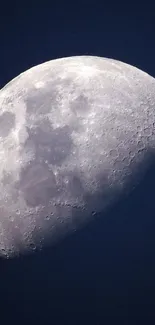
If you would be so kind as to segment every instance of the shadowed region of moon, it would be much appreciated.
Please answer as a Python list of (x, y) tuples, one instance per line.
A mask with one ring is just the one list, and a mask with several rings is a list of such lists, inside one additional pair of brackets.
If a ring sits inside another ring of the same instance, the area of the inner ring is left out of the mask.
[(11, 112), (5, 111), (7, 112), (2, 113), (2, 115), (0, 115), (0, 137), (4, 137), (3, 138), (8, 136), (10, 132), (15, 126), (15, 114), (14, 114)]
[[(90, 222), (86, 228), (79, 231), (68, 237), (56, 247), (47, 249), (32, 256), (28, 256), (7, 261), (1, 261), (1, 318), (5, 311), (5, 322), (9, 318), (8, 323), (22, 324), (24, 314), (24, 322), (28, 324), (43, 324), (59, 323), (72, 325), (85, 324), (85, 319), (88, 324), (107, 324), (107, 318), (113, 324), (117, 322), (122, 325), (127, 320), (127, 324), (133, 324), (133, 319), (141, 324), (152, 323), (152, 316), (154, 316), (154, 279), (155, 267), (154, 250), (155, 246), (154, 239), (155, 220), (154, 215), (154, 195), (155, 169), (153, 165), (151, 170), (144, 180), (126, 200), (122, 199), (106, 214), (96, 215), (96, 222)], [(77, 210), (73, 217), (77, 218), (81, 211)], [(6, 304), (9, 312), (6, 316)], [(144, 318), (144, 323), (138, 320)], [(149, 309), (149, 317), (147, 311)]]
[[(6, 209), (0, 209), (0, 255), (8, 257), (24, 253), (38, 246), (38, 240), (52, 244), (88, 222), (99, 213), (108, 209), (123, 195), (128, 193), (142, 180), (152, 161), (152, 157), (150, 153), (154, 153), (155, 145), (155, 117), (154, 113), (155, 101), (155, 82), (154, 78), (134, 67), (111, 59), (87, 56), (79, 56), (50, 61), (30, 69), (16, 78), (0, 91), (0, 106), (4, 112), (0, 117), (0, 157), (1, 161), (0, 204)], [(12, 111), (8, 113), (8, 102)], [(10, 132), (14, 127), (14, 132)]]

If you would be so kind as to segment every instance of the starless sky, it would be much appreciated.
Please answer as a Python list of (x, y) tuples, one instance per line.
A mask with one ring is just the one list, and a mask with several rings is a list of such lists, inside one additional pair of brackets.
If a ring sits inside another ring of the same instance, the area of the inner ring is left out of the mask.
[(0, 16), (0, 32), (1, 30), (0, 43), (1, 48), (0, 55), (0, 86), (1, 88), (10, 80), (20, 73), (33, 66), (49, 60), (64, 56), (81, 55), (97, 55), (117, 59), (136, 66), (141, 69), (155, 76), (155, 66), (154, 62), (155, 54), (155, 6), (144, 5), (143, 3), (131, 5), (119, 5), (115, 3), (101, 1), (98, 5), (95, 1), (88, 3), (85, 1), (80, 4), (79, 2), (70, 3), (65, 1), (55, 3), (48, 1), (43, 4), (42, 1), (34, 2), (29, 6), (26, 1), (18, 3), (14, 2), (1, 7)]
[[(0, 261), (0, 322), (5, 325), (11, 322), (17, 324), (55, 324), (82, 324), (106, 324), (133, 325), (154, 324), (155, 320), (155, 211), (154, 203), (155, 199), (155, 168), (153, 168), (146, 177), (143, 183), (126, 201), (119, 204), (104, 218), (100, 218), (95, 224), (89, 225), (87, 229), (80, 232), (73, 238), (68, 239), (58, 247), (37, 259), (25, 259), (12, 262), (7, 262)], [(76, 55), (96, 55), (116, 59), (135, 66), (155, 77), (155, 4), (147, 1), (131, 4), (124, 2), (124, 6), (116, 1), (80, 1), (67, 1), (32, 1), (30, 5), (27, 1), (13, 1), (0, 4), (0, 88), (19, 74), (35, 65), (57, 58)]]

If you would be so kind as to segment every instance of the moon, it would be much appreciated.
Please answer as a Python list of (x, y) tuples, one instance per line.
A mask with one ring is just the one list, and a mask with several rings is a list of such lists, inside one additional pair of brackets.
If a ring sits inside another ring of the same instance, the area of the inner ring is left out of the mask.
[(144, 72), (130, 65), (111, 59), (92, 56), (73, 56), (49, 61), (34, 67), (21, 74), (6, 85), (0, 92), (0, 237), (0, 257), (8, 258), (41, 250), (48, 245), (52, 245), (66, 236), (83, 226), (96, 216), (98, 212), (105, 211), (125, 193), (129, 193), (140, 181), (153, 161), (155, 142), (155, 79)]

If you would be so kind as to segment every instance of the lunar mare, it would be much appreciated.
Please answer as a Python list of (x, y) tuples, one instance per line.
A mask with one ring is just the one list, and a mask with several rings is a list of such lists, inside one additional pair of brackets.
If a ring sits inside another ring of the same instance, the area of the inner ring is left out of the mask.
[(91, 219), (95, 214), (109, 207), (126, 191), (130, 191), (141, 179), (151, 163), (151, 155), (154, 151), (155, 143), (155, 79), (144, 72), (125, 63), (110, 59), (90, 56), (76, 56), (49, 61), (32, 68), (21, 74), (6, 85), (0, 92), (0, 239), (0, 256), (10, 257), (31, 252), (53, 243), (69, 233), (76, 230)]

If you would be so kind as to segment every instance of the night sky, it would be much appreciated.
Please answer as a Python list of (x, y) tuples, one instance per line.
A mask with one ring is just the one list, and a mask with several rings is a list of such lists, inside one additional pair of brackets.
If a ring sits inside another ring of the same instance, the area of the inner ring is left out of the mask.
[[(155, 323), (155, 167), (154, 163), (143, 181), (128, 198), (122, 200), (105, 215), (99, 217), (84, 229), (71, 236), (55, 247), (35, 257), (29, 257), (12, 261), (0, 261), (0, 324), (27, 324), (78, 325), (89, 324), (98, 325), (102, 324), (147, 325)], [(11, 3), (2, 4), (0, 11), (0, 88), (23, 71), (48, 60), (75, 55), (94, 55), (116, 59), (135, 66), (155, 77), (155, 4), (150, 5), (147, 1), (145, 6), (141, 3), (123, 6), (116, 3), (100, 1), (102, 4), (97, 5), (97, 0), (92, 3), (84, 2), (71, 3), (63, 1), (56, 4), (51, 1), (34, 1), (30, 4), (15, 1)]]

